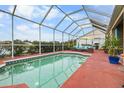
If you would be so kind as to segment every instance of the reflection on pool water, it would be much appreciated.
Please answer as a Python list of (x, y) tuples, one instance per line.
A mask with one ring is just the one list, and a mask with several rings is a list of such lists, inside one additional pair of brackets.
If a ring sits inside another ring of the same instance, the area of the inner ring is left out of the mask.
[(0, 71), (0, 86), (14, 85), (17, 84), (24, 83), (28, 85), (30, 87), (34, 87), (32, 88), (38, 87), (42, 87), (53, 88), (60, 87), (74, 72), (78, 69), (81, 64), (85, 62), (88, 57), (89, 56), (85, 56), (77, 54), (67, 54), (63, 53), (61, 54), (57, 54), (43, 57), (37, 58), (30, 60), (25, 61), (27, 62), (22, 62), (15, 64), (9, 65), (1, 68)]

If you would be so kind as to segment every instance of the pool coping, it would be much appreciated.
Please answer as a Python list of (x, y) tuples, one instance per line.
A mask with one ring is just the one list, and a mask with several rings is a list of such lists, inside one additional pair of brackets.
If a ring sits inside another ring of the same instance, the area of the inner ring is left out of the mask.
[(2, 64), (0, 64), (0, 68), (1, 68), (7, 65), (7, 63), (14, 61), (22, 60), (27, 59), (38, 57), (41, 57), (55, 54), (62, 53), (67, 53), (78, 54), (86, 56), (90, 56), (93, 55), (89, 53), (85, 53), (76, 51), (57, 51), (59, 52), (46, 53), (48, 54), (45, 53), (32, 56), (33, 55), (29, 56), (24, 56), (20, 58), (17, 58), (4, 61), (4, 63)]

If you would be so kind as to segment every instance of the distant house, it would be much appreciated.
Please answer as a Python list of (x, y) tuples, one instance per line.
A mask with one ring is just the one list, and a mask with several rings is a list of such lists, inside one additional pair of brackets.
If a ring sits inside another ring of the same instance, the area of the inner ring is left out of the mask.
[(105, 40), (105, 32), (103, 30), (97, 29), (95, 30), (90, 32), (82, 36), (76, 41), (78, 43), (76, 44), (80, 46), (83, 45), (93, 45), (93, 46), (97, 44), (99, 47), (100, 49), (103, 45)]
[(24, 41), (25, 45), (30, 46), (34, 45), (30, 42), (25, 42)]

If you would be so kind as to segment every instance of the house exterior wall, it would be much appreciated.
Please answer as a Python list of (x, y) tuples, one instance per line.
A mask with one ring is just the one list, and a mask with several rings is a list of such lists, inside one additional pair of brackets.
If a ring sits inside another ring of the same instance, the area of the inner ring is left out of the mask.
[(123, 21), (122, 19), (123, 23), (123, 54), (124, 52), (124, 8), (123, 11)]
[(123, 54), (124, 52), (124, 6), (117, 6), (117, 8), (116, 6), (110, 22), (108, 32), (107, 30), (107, 34), (112, 35), (110, 36), (115, 36), (115, 29), (117, 28), (120, 30), (118, 30), (120, 34), (118, 37), (119, 37), (120, 41), (120, 45), (123, 49)]

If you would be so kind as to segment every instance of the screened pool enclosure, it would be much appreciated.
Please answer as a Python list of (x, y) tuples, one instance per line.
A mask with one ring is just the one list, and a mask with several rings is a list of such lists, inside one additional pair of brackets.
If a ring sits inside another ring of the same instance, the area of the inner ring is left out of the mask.
[[(46, 5), (29, 6), (7, 5), (1, 5), (0, 8), (0, 56), (5, 55), (9, 57), (12, 57), (21, 55), (36, 54), (40, 53), (38, 54), (49, 52), (53, 52), (67, 50), (71, 50), (74, 46), (78, 45), (76, 41), (80, 39), (80, 37), (81, 37), (91, 32), (95, 32), (93, 34), (94, 37), (96, 29), (97, 30), (102, 31), (106, 33), (114, 8), (114, 6), (108, 5), (103, 6), (101, 5), (95, 5), (97, 6), (91, 5), (70, 5), (72, 6), (66, 5), (50, 5), (52, 6)], [(93, 43), (95, 38), (92, 38), (92, 45), (95, 44)]]

